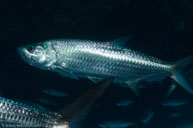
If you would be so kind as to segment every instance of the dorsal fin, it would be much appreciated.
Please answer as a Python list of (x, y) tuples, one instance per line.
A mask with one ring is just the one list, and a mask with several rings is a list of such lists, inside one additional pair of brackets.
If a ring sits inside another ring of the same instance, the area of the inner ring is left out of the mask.
[(88, 116), (90, 112), (98, 100), (104, 93), (108, 87), (109, 87), (113, 80), (113, 78), (108, 78), (110, 79), (106, 79), (99, 83), (95, 86), (93, 87), (84, 94), (82, 95), (77, 99), (69, 105), (60, 111), (63, 117), (63, 120), (68, 120), (71, 127), (77, 126), (75, 127), (81, 127), (82, 123)]
[(123, 47), (127, 46), (127, 42), (133, 37), (130, 36), (126, 36), (124, 37), (118, 38), (114, 40), (109, 41), (110, 45), (111, 44), (117, 45)]

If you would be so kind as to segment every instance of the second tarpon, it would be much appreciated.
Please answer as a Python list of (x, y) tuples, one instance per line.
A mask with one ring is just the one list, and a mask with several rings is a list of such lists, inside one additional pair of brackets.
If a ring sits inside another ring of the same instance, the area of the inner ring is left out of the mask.
[(88, 117), (95, 106), (97, 102), (104, 94), (111, 84), (113, 80), (113, 78), (108, 78), (99, 83), (91, 88), (79, 97), (74, 101), (60, 110), (56, 112), (53, 112), (44, 108), (43, 107), (38, 105), (32, 106), (18, 102), (1, 97), (0, 98), (0, 128), (82, 128), (85, 121)]
[(85, 77), (90, 79), (93, 81), (99, 81), (105, 78), (111, 77), (115, 78), (114, 82), (127, 84), (125, 86), (132, 88), (136, 93), (136, 83), (142, 80), (157, 76), (169, 76), (173, 79), (187, 91), (193, 95), (193, 90), (184, 78), (181, 73), (184, 68), (193, 61), (193, 56), (191, 56), (178, 62), (167, 62), (144, 54), (133, 50), (121, 47), (117, 45), (125, 39), (122, 40), (120, 39), (112, 41), (102, 42), (86, 40), (68, 39), (60, 39), (54, 40), (43, 41), (36, 44), (28, 45), (18, 48), (18, 51), (22, 58), (31, 65), (39, 68), (48, 70), (60, 73), (61, 75), (77, 79), (80, 77)]

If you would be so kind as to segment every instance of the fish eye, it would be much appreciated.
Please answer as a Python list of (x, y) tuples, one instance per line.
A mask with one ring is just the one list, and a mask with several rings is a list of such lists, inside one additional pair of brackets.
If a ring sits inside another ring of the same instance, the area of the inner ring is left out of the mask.
[(28, 52), (33, 53), (35, 49), (31, 46), (32, 47), (28, 47), (27, 50)]

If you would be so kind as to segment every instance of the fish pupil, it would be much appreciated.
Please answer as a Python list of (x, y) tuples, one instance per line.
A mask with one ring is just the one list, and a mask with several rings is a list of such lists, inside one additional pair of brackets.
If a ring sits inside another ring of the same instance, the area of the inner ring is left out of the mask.
[(27, 50), (28, 52), (33, 53), (34, 52), (34, 48), (32, 47), (28, 47)]

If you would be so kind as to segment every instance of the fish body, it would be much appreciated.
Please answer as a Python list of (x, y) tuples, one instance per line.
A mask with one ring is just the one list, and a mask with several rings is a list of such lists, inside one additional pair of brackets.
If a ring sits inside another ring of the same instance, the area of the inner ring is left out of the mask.
[[(157, 76), (169, 76), (174, 79), (183, 87), (190, 93), (193, 94), (193, 91), (180, 73), (176, 67), (180, 68), (181, 64), (177, 65), (174, 63), (167, 62), (144, 54), (130, 49), (124, 48), (114, 44), (117, 41), (102, 42), (85, 40), (67, 39), (62, 39), (60, 40), (52, 40), (46, 41), (33, 45), (25, 46), (18, 49), (19, 53), (24, 60), (30, 64), (37, 67), (44, 69), (49, 70), (60, 73), (62, 76), (66, 76), (77, 79), (80, 77), (85, 77), (90, 79), (96, 82), (103, 79), (110, 77), (114, 77), (115, 78), (114, 82), (121, 83), (125, 83), (135, 90), (131, 85), (135, 85), (138, 81), (143, 80), (150, 77)], [(190, 58), (183, 61), (187, 62), (192, 61), (193, 57), (192, 55)]]
[(61, 110), (56, 112), (52, 112), (42, 107), (36, 107), (28, 105), (18, 102), (4, 98), (0, 97), (0, 128), (81, 128), (82, 126), (83, 121), (87, 118), (90, 112), (95, 105), (99, 98), (101, 98), (101, 97), (112, 82), (113, 78), (108, 78), (110, 79), (106, 79), (98, 84), (98, 86), (94, 86), (84, 94), (78, 98), (73, 102), (69, 105), (68, 105)]
[(142, 79), (159, 73), (162, 74), (169, 74), (171, 69), (172, 65), (168, 63), (152, 57), (143, 54), (135, 51), (123, 48), (109, 43), (101, 42), (96, 42), (80, 40), (60, 40), (58, 41), (52, 41), (52, 45), (55, 50), (57, 54), (57, 62), (55, 63), (56, 67), (60, 66), (65, 69), (77, 76), (88, 77), (105, 78), (110, 76), (115, 78), (115, 81), (119, 81), (123, 82), (130, 81), (138, 79)]

